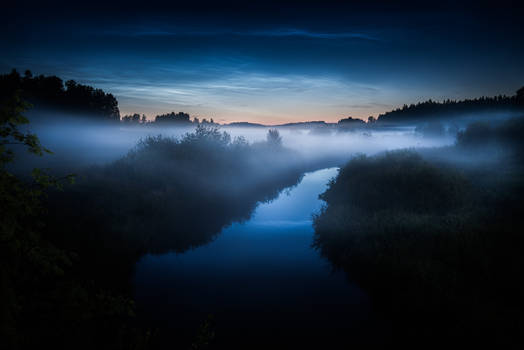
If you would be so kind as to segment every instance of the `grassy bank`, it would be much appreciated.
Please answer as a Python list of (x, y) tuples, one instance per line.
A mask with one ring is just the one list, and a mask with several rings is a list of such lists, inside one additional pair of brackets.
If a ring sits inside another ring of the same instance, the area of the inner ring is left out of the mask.
[(522, 254), (524, 220), (521, 200), (524, 190), (521, 167), (522, 142), (513, 136), (522, 130), (523, 121), (512, 121), (500, 126), (475, 125), (459, 135), (456, 146), (435, 150), (414, 151), (410, 150), (391, 152), (373, 157), (358, 157), (349, 162), (321, 196), (327, 205), (315, 219), (315, 246), (336, 266), (342, 268), (373, 297), (378, 309), (394, 320), (396, 340), (400, 343), (432, 345), (451, 341), (473, 343), (493, 341), (499, 344), (511, 344), (519, 340), (524, 329), (520, 315), (524, 309), (521, 296), (524, 291), (518, 277), (524, 266)]

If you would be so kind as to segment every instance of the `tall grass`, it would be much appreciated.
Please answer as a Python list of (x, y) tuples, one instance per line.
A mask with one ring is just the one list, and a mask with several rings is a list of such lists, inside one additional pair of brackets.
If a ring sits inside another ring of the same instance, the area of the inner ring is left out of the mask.
[[(505, 172), (499, 165), (499, 169), (462, 167), (454, 160), (446, 163), (442, 154), (437, 161), (412, 150), (391, 152), (373, 157), (358, 157), (349, 162), (321, 196), (327, 204), (315, 219), (315, 247), (337, 267), (342, 268), (371, 294), (376, 303), (394, 322), (398, 341), (432, 345), (441, 341), (464, 341), (470, 344), (491, 341), (505, 345), (519, 340), (524, 328), (521, 320), (523, 287), (519, 276), (524, 266), (523, 248), (524, 216), (521, 200), (524, 190), (520, 167), (512, 166), (521, 160), (516, 142), (505, 137), (501, 131), (508, 130), (508, 125), (492, 129), (498, 140), (503, 140), (513, 157)], [(468, 129), (460, 136), (456, 147), (443, 149), (450, 157), (472, 144), (474, 129)], [(475, 150), (482, 153), (485, 149), (477, 145)]]

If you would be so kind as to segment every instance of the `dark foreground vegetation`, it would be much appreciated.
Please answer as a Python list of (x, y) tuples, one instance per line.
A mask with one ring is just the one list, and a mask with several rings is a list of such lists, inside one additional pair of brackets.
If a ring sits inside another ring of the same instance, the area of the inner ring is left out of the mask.
[(475, 124), (459, 134), (455, 146), (433, 150), (407, 150), (391, 152), (372, 157), (359, 156), (349, 162), (321, 196), (328, 204), (315, 219), (315, 247), (336, 266), (344, 269), (350, 277), (368, 291), (377, 304), (377, 309), (385, 312), (395, 326), (395, 338), (399, 343), (428, 347), (461, 343), (472, 345), (488, 342), (509, 345), (522, 344), (524, 303), (522, 297), (524, 289), (519, 277), (523, 270), (524, 228), (523, 183), (524, 119), (520, 118), (495, 126)]
[(110, 164), (84, 169), (75, 176), (75, 184), (70, 184), (39, 170), (34, 171), (32, 178), (17, 177), (10, 172), (8, 165), (15, 160), (9, 148), (24, 145), (34, 154), (45, 154), (36, 136), (18, 131), (18, 127), (28, 121), (21, 114), (25, 105), (15, 97), (2, 102), (0, 195), (2, 207), (0, 241), (1, 345), (7, 349), (44, 347), (63, 348), (86, 348), (135, 349), (157, 347), (158, 335), (175, 347), (203, 349), (214, 338), (210, 322), (202, 319), (202, 326), (191, 325), (175, 334), (161, 334), (162, 330), (141, 322), (133, 303), (131, 284), (135, 263), (143, 254), (171, 251), (182, 252), (210, 241), (225, 226), (235, 220), (248, 219), (257, 202), (272, 199), (284, 188), (296, 184), (304, 170), (303, 164), (293, 152), (284, 148), (277, 131), (268, 132), (267, 141), (249, 145), (242, 137), (231, 141), (230, 136), (212, 127), (199, 126), (196, 131), (181, 138), (150, 137), (143, 140), (123, 158)]

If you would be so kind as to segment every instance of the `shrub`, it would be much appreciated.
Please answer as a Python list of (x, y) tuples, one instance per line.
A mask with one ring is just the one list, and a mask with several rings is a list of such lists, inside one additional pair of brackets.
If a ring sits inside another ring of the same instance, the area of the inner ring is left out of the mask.
[[(523, 329), (518, 320), (523, 309), (520, 295), (524, 291), (515, 277), (524, 266), (521, 252), (524, 247), (522, 210), (519, 198), (524, 192), (519, 173), (513, 173), (503, 187), (495, 180), (489, 188), (474, 179), (478, 175), (426, 160), (413, 151), (396, 151), (373, 157), (360, 156), (349, 162), (321, 196), (326, 202), (325, 208), (315, 218), (315, 247), (336, 266), (344, 269), (352, 279), (356, 280), (395, 321), (395, 330), (402, 339), (416, 342), (431, 337), (439, 337), (444, 342), (451, 339), (478, 342), (488, 339), (510, 343)], [(486, 171), (483, 176), (492, 177), (494, 172)]]

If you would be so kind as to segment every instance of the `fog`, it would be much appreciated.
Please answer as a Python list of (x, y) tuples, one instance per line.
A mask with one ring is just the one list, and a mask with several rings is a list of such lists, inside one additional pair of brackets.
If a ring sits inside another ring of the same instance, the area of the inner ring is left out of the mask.
[[(195, 126), (157, 126), (152, 123), (144, 125), (133, 125), (102, 123), (89, 116), (72, 116), (58, 112), (47, 112), (29, 111), (28, 116), (31, 122), (27, 128), (38, 136), (43, 146), (54, 153), (41, 158), (25, 155), (22, 164), (64, 170), (75, 170), (80, 167), (111, 162), (123, 156), (135, 146), (138, 141), (146, 137), (159, 135), (178, 138), (195, 130)], [(340, 165), (353, 155), (361, 153), (370, 155), (383, 151), (403, 148), (436, 147), (453, 144), (456, 135), (451, 132), (440, 135), (425, 135), (417, 131), (415, 126), (365, 128), (352, 131), (342, 131), (334, 125), (319, 128), (295, 127), (276, 127), (280, 134), (284, 146), (297, 152), (305, 161), (321, 163), (326, 166)], [(233, 138), (242, 137), (251, 144), (265, 140), (268, 130), (272, 127), (249, 127), (219, 126), (220, 130), (228, 133)]]
[[(32, 122), (24, 128), (35, 133), (52, 154), (39, 157), (20, 151), (12, 164), (22, 173), (38, 166), (59, 177), (74, 172), (76, 182), (46, 192), (42, 235), (52, 243), (80, 257), (74, 264), (74, 275), (85, 281), (96, 281), (96, 288), (132, 295), (135, 268), (142, 257), (169, 254), (182, 257), (196, 250), (213, 258), (225, 256), (229, 262), (248, 256), (246, 261), (233, 266), (244, 268), (261, 287), (273, 286), (278, 292), (283, 283), (273, 283), (276, 249), (272, 249), (260, 265), (264, 278), (258, 279), (250, 251), (241, 247), (238, 240), (227, 242), (223, 255), (215, 255), (211, 249), (229, 228), (249, 222), (262, 203), (274, 203), (283, 198), (294, 208), (313, 203), (322, 207), (298, 230), (282, 223), (277, 215), (266, 219), (278, 221), (275, 230), (258, 231), (248, 224), (242, 228), (240, 238), (255, 238), (254, 251), (261, 252), (259, 238), (271, 237), (295, 274), (297, 258), (304, 252), (332, 268), (341, 269), (366, 290), (393, 291), (402, 308), (400, 319), (413, 305), (407, 295), (425, 296), (427, 291), (418, 286), (420, 265), (437, 277), (437, 304), (427, 303), (432, 312), (447, 303), (447, 290), (448, 276), (459, 275), (458, 281), (465, 281), (483, 267), (486, 255), (498, 263), (486, 268), (479, 276), (498, 276), (509, 265), (504, 281), (517, 276), (522, 267), (499, 259), (499, 252), (511, 249), (510, 257), (520, 256), (523, 239), (512, 237), (515, 217), (522, 217), (521, 213), (524, 118), (509, 120), (498, 115), (493, 121), (456, 127), (444, 120), (425, 124), (387, 125), (357, 123), (358, 127), (329, 124), (302, 124), (298, 126), (257, 127), (211, 126), (166, 127), (149, 123), (136, 125), (114, 122), (96, 122), (93, 117), (31, 111), (28, 115)], [(337, 174), (333, 181), (323, 178), (327, 191), (322, 193), (316, 188), (307, 202), (293, 191), (308, 182), (312, 171), (331, 167)], [(486, 284), (484, 278), (458, 286), (468, 298), (459, 300), (461, 305)], [(238, 291), (237, 284), (226, 277), (223, 281), (213, 271), (213, 278), (228, 291)], [(302, 274), (311, 285), (328, 288), (324, 278), (317, 279), (307, 271)], [(193, 315), (174, 312), (168, 316), (183, 325)], [(302, 235), (301, 251), (285, 245), (285, 239), (296, 241), (297, 233)], [(444, 313), (427, 325), (441, 325), (454, 319)], [(194, 270), (195, 281), (205, 283), (209, 280)], [(231, 271), (230, 266), (209, 263), (210, 267)], [(482, 247), (463, 257), (455, 252), (468, 252), (471, 247)], [(499, 278), (492, 278), (487, 286), (501, 285)], [(325, 300), (315, 294), (316, 300), (324, 311)], [(405, 279), (406, 268), (416, 279)], [(317, 322), (319, 313), (307, 311)], [(348, 255), (358, 243), (357, 255)], [(197, 306), (209, 301), (195, 298)], [(277, 307), (288, 308), (278, 298)], [(372, 283), (361, 276), (374, 276)], [(300, 289), (305, 285), (292, 280)], [(279, 208), (276, 212), (290, 215)], [(198, 291), (212, 289), (198, 287)]]

